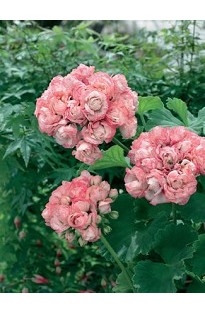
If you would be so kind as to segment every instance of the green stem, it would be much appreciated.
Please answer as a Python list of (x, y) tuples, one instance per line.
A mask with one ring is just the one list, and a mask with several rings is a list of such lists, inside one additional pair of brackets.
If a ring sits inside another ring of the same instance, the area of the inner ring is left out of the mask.
[(116, 253), (104, 236), (101, 233), (101, 240), (107, 249), (110, 253), (117, 264), (121, 270), (129, 285), (133, 292), (135, 292), (131, 279), (126, 269), (122, 263), (119, 259)]
[(120, 141), (116, 138), (115, 137), (112, 139), (113, 143), (114, 143), (118, 145), (123, 148), (126, 152), (129, 152), (129, 148), (128, 148)]
[(176, 208), (176, 206), (173, 202), (172, 204), (172, 216), (174, 224), (178, 223), (177, 222)]
[(139, 114), (141, 120), (144, 128), (145, 131), (146, 129), (146, 122), (144, 118), (143, 114)]

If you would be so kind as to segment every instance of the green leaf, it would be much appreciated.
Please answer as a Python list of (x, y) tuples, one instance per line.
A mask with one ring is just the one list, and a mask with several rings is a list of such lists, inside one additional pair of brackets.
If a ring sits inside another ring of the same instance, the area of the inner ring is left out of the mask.
[(143, 114), (150, 110), (154, 110), (163, 108), (164, 106), (160, 98), (156, 96), (152, 96), (142, 97), (140, 95), (139, 100), (138, 114)]
[(195, 222), (205, 222), (205, 207), (203, 203), (205, 202), (205, 194), (196, 192), (196, 193), (191, 196), (188, 203), (185, 205), (179, 207), (180, 213), (181, 213), (181, 217), (187, 220), (191, 220)]
[(195, 252), (194, 253), (193, 258), (188, 261), (188, 262), (191, 267), (191, 271), (193, 272), (200, 277), (203, 277), (205, 274), (205, 234), (201, 234), (198, 238), (199, 240), (194, 243)]
[(172, 113), (168, 110), (165, 108), (162, 109), (153, 111), (148, 113), (148, 121), (146, 125), (146, 129), (149, 130), (156, 126), (172, 127), (175, 126), (182, 126), (184, 125), (178, 118), (174, 117)]
[(182, 260), (190, 258), (193, 256), (194, 248), (190, 244), (197, 240), (197, 235), (190, 226), (181, 224), (177, 225), (173, 224), (169, 224), (168, 226), (158, 232), (156, 236), (157, 243), (155, 247), (155, 250), (162, 258), (167, 264), (176, 264)]
[(21, 147), (21, 139), (17, 139), (19, 140), (14, 141), (11, 143), (9, 145), (6, 150), (5, 155), (4, 153), (3, 159), (7, 157), (9, 155), (13, 153), (18, 149)]
[(175, 98), (171, 99), (169, 98), (167, 102), (167, 107), (172, 110), (179, 115), (179, 116), (183, 122), (185, 126), (188, 126), (188, 112), (186, 103), (179, 99)]
[(120, 146), (116, 145), (114, 145), (104, 152), (103, 153), (103, 158), (99, 160), (96, 161), (95, 164), (92, 165), (88, 168), (91, 170), (95, 170), (108, 168), (113, 167), (128, 167), (128, 164), (124, 156), (124, 152), (122, 148)]
[(184, 267), (182, 263), (180, 263), (176, 266), (171, 266), (161, 263), (153, 262), (148, 260), (138, 262), (136, 266), (134, 271), (135, 273), (133, 277), (134, 287), (138, 288), (138, 292), (143, 293), (172, 293), (176, 292), (176, 287), (174, 281), (182, 278), (184, 273)]
[(24, 136), (21, 141), (20, 150), (25, 163), (26, 168), (28, 165), (29, 160), (31, 152), (31, 149), (28, 142)]
[(116, 286), (114, 286), (113, 290), (112, 288), (113, 292), (118, 293), (128, 293), (132, 292), (132, 289), (131, 289), (129, 284), (128, 283), (127, 279), (124, 275), (122, 271), (118, 276), (116, 282)]
[(135, 240), (133, 244), (135, 247), (135, 253), (142, 253), (143, 255), (147, 255), (149, 251), (153, 248), (156, 242), (155, 238), (157, 233), (167, 225), (167, 216), (164, 214), (162, 214), (155, 219), (150, 222), (145, 224), (141, 223), (137, 224), (137, 230), (135, 234)]
[[(133, 206), (133, 200), (131, 196), (126, 194), (119, 195), (115, 202), (112, 205), (112, 210), (119, 212), (119, 218), (116, 220), (110, 220), (110, 224), (112, 231), (105, 237), (115, 251), (120, 259), (124, 261), (130, 261), (134, 256), (135, 251), (136, 247), (131, 244), (133, 238), (136, 230), (135, 217)], [(108, 253), (106, 249), (101, 245), (101, 253), (107, 257)]]
[(205, 283), (204, 283), (194, 280), (187, 289), (187, 292), (190, 293), (205, 293)]

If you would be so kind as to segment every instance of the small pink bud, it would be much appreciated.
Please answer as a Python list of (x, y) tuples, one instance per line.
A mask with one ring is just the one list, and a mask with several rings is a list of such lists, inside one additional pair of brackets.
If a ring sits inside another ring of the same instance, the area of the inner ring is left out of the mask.
[(105, 287), (106, 289), (107, 283), (105, 279), (102, 279), (101, 281), (101, 285), (104, 289)]
[(39, 239), (37, 240), (36, 241), (36, 246), (41, 247), (42, 247), (42, 243), (40, 239)]
[(55, 259), (54, 264), (56, 267), (61, 265), (60, 261), (57, 259)]
[(25, 287), (22, 289), (22, 293), (29, 293), (29, 289)]
[(118, 194), (118, 193), (117, 189), (111, 189), (109, 195), (110, 198), (115, 199), (117, 198)]
[(48, 284), (49, 282), (49, 280), (42, 276), (37, 274), (34, 274), (34, 277), (30, 279), (35, 283), (38, 284)]
[(17, 215), (14, 219), (14, 223), (16, 227), (16, 229), (20, 228), (21, 224), (21, 218), (18, 216)]
[(21, 240), (25, 238), (27, 234), (26, 233), (23, 229), (20, 233), (19, 231), (19, 239)]
[(1, 274), (0, 275), (0, 284), (2, 281), (3, 283), (5, 279), (5, 275)]
[(75, 237), (75, 235), (74, 234), (70, 232), (66, 232), (65, 236), (66, 240), (70, 243), (72, 243)]
[(60, 275), (62, 270), (61, 267), (57, 266), (56, 269), (56, 274), (59, 275)]
[(62, 252), (61, 249), (57, 249), (56, 254), (57, 257), (61, 257), (62, 256)]

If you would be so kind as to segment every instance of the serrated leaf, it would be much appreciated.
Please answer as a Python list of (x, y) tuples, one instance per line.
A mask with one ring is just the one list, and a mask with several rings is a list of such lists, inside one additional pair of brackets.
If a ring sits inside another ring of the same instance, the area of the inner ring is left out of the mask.
[(192, 258), (194, 250), (193, 246), (190, 246), (193, 242), (197, 240), (197, 235), (195, 231), (188, 225), (178, 224), (180, 225), (170, 224), (163, 229), (159, 231), (156, 235), (156, 239), (157, 243), (154, 249), (162, 258), (167, 264), (175, 264), (185, 259)]
[(129, 285), (127, 280), (126, 277), (125, 277), (123, 272), (121, 272), (118, 276), (116, 281), (116, 285), (113, 289), (112, 288), (113, 292), (118, 293), (131, 293), (132, 291), (132, 290)]
[(171, 99), (169, 98), (167, 102), (167, 107), (172, 110), (177, 114), (178, 114), (181, 119), (186, 127), (187, 125), (188, 127), (188, 112), (186, 103), (179, 99), (175, 98)]
[(138, 114), (143, 114), (151, 110), (153, 110), (160, 109), (164, 107), (163, 103), (159, 97), (157, 96), (153, 96), (141, 97), (140, 95), (139, 99)]
[(173, 116), (173, 115), (168, 109), (164, 108), (162, 109), (153, 111), (148, 113), (148, 121), (146, 125), (146, 129), (149, 130), (156, 126), (162, 126), (167, 127), (167, 126), (171, 127), (176, 126), (183, 126), (184, 124), (177, 118)]
[(9, 145), (6, 150), (5, 155), (4, 153), (3, 159), (7, 157), (9, 155), (16, 151), (16, 150), (20, 148), (21, 144), (21, 139), (17, 139), (19, 140), (14, 141), (11, 143)]
[(191, 271), (193, 272), (200, 277), (203, 277), (205, 274), (205, 234), (202, 234), (198, 236), (198, 242), (197, 240), (194, 244), (195, 251), (192, 260), (191, 258), (188, 262), (191, 267)]
[(91, 170), (95, 170), (108, 168), (113, 167), (128, 167), (128, 164), (124, 156), (124, 152), (122, 148), (120, 146), (116, 145), (114, 145), (104, 152), (103, 153), (103, 158), (96, 161), (95, 164), (92, 165), (88, 168)]
[(29, 160), (31, 152), (31, 149), (28, 142), (24, 136), (21, 140), (20, 150), (25, 163), (26, 168), (28, 165)]
[[(133, 207), (133, 200), (131, 196), (127, 194), (123, 194), (119, 195), (115, 202), (112, 205), (112, 210), (119, 212), (119, 218), (116, 220), (110, 220), (110, 225), (112, 230), (106, 237), (107, 240), (118, 255), (119, 258), (124, 261), (129, 261), (133, 258), (134, 254), (133, 253), (136, 248), (134, 246), (132, 251), (129, 247), (131, 245), (132, 237), (134, 236), (136, 229), (135, 219), (135, 215)], [(102, 244), (100, 248), (101, 253), (105, 256), (111, 257)]]
[(135, 273), (133, 277), (134, 287), (138, 288), (138, 292), (143, 293), (172, 293), (176, 292), (176, 287), (174, 281), (179, 279), (183, 277), (185, 269), (182, 263), (180, 263), (176, 266), (171, 266), (161, 263), (153, 262), (148, 260), (138, 262), (136, 266), (134, 271)]
[(205, 222), (205, 204), (204, 206), (205, 200), (205, 194), (196, 192), (196, 193), (191, 196), (188, 203), (184, 205), (179, 207), (180, 212), (182, 217), (183, 218), (187, 220), (191, 220), (195, 222)]

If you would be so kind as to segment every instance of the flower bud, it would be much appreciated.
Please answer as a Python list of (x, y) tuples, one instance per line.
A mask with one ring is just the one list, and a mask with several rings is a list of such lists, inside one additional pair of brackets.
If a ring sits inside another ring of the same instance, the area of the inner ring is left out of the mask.
[(111, 189), (109, 195), (110, 198), (115, 199), (118, 197), (118, 193), (117, 189)]
[(57, 258), (58, 257), (62, 256), (62, 252), (61, 249), (57, 249), (56, 254)]
[(38, 274), (34, 274), (33, 278), (31, 278), (32, 281), (37, 284), (48, 284), (49, 282), (50, 281), (46, 278)]
[(19, 231), (19, 239), (21, 240), (25, 238), (27, 234), (26, 233), (23, 229), (20, 233)]
[(0, 275), (0, 284), (2, 281), (3, 283), (5, 279), (5, 275), (1, 274)]
[(61, 264), (59, 260), (57, 259), (55, 259), (54, 264), (56, 267), (60, 266)]
[(21, 218), (18, 216), (17, 215), (14, 219), (14, 223), (16, 227), (16, 229), (20, 228), (21, 224)]
[(107, 234), (111, 232), (112, 228), (110, 226), (106, 225), (103, 230), (104, 230), (104, 233)]
[(57, 266), (56, 269), (56, 274), (59, 275), (60, 275), (62, 270), (60, 266)]
[(66, 232), (65, 236), (66, 240), (70, 243), (72, 243), (75, 238), (75, 235), (71, 232)]
[(118, 219), (119, 215), (119, 212), (117, 211), (111, 211), (109, 215), (111, 219)]
[(25, 287), (22, 289), (22, 293), (29, 293), (29, 289)]
[(105, 287), (106, 289), (107, 283), (105, 279), (102, 279), (101, 281), (101, 285), (104, 289)]

